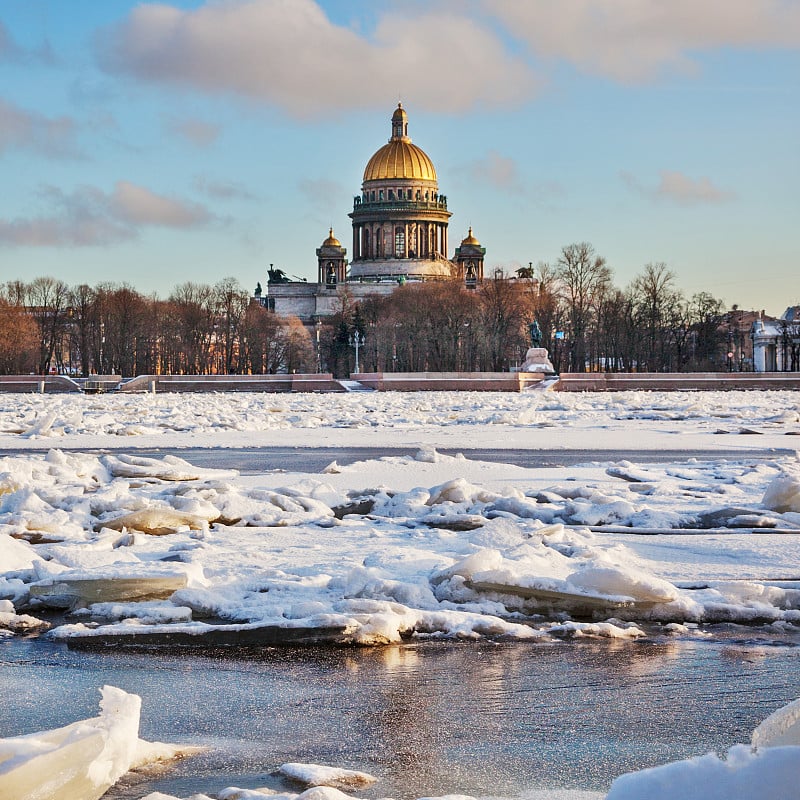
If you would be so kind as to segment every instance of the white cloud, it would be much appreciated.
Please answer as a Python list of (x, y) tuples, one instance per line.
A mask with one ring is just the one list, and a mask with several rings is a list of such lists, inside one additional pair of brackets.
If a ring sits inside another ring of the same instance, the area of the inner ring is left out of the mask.
[(211, 214), (201, 205), (160, 195), (138, 185), (125, 181), (118, 181), (109, 200), (109, 210), (117, 219), (132, 225), (148, 225), (179, 228), (194, 227), (211, 221)]
[(69, 117), (64, 116), (52, 118), (21, 108), (0, 98), (0, 154), (8, 150), (26, 150), (54, 158), (71, 158), (79, 156), (79, 151), (75, 140), (76, 128), (74, 121)]
[(637, 178), (627, 171), (622, 171), (619, 176), (631, 188), (641, 194), (655, 200), (665, 200), (686, 206), (705, 204), (716, 204), (735, 199), (735, 192), (719, 188), (707, 177), (692, 178), (678, 171), (661, 170), (659, 184), (654, 187), (649, 187), (641, 183)]
[(519, 166), (515, 159), (502, 155), (492, 150), (482, 159), (469, 163), (464, 170), (458, 170), (472, 181), (475, 180), (501, 190), (517, 193), (522, 193), (523, 189)]
[(214, 218), (203, 206), (159, 195), (143, 187), (120, 180), (110, 194), (95, 187), (84, 186), (69, 194), (54, 187), (45, 187), (40, 194), (50, 210), (38, 216), (8, 220), (0, 219), (0, 245), (11, 246), (53, 247), (62, 246), (76, 247), (109, 245), (136, 238), (143, 227), (152, 226), (179, 228), (192, 228), (206, 224)]
[(495, 32), (453, 9), (427, 11), (414, 6), (382, 16), (370, 36), (333, 24), (314, 0), (230, 0), (185, 10), (163, 5), (138, 5), (125, 21), (97, 36), (96, 48), (101, 66), (109, 72), (130, 75), (144, 81), (236, 95), (277, 105), (296, 118), (315, 119), (334, 113), (375, 106), (401, 95), (414, 98), (415, 107), (438, 112), (461, 112), (476, 107), (507, 107), (529, 100), (540, 84), (523, 59), (508, 53)]
[(800, 4), (793, 0), (637, 0), (568, 0), (564, 3), (545, 0), (482, 0), (483, 10), (503, 23), (511, 35), (527, 43), (533, 54), (542, 58), (568, 61), (583, 71), (623, 82), (638, 82), (652, 79), (666, 71), (694, 71), (697, 67), (694, 57), (697, 52), (727, 48), (755, 49), (770, 48), (797, 48), (800, 43)]
[(198, 191), (212, 198), (219, 200), (250, 199), (254, 199), (256, 196), (243, 185), (237, 182), (211, 179), (204, 176), (196, 176), (193, 181), (193, 187)]
[(166, 121), (166, 126), (169, 131), (180, 136), (191, 143), (199, 147), (207, 147), (213, 144), (219, 137), (221, 133), (221, 126), (198, 119), (171, 119)]

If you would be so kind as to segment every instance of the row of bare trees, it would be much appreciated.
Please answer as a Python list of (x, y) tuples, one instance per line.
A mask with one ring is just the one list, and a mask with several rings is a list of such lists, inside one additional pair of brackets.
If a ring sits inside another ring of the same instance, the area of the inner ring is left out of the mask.
[(128, 285), (69, 286), (51, 277), (42, 277), (27, 283), (15, 280), (0, 288), (0, 373), (10, 373), (117, 374), (127, 376), (146, 374), (273, 373), (287, 371), (314, 371), (315, 356), (308, 331), (295, 317), (283, 318), (269, 312), (252, 299), (232, 277), (211, 286), (187, 282), (175, 288), (167, 300), (144, 296)]
[(503, 371), (520, 366), (531, 343), (528, 326), (536, 320), (556, 371), (687, 371), (723, 369), (726, 340), (725, 315), (722, 302), (705, 292), (687, 298), (676, 285), (675, 275), (662, 263), (651, 263), (624, 289), (615, 287), (611, 269), (587, 242), (564, 247), (555, 263), (520, 269), (511, 277), (498, 270), (472, 291), (456, 281), (408, 284), (383, 297), (373, 297), (357, 305), (344, 293), (341, 308), (322, 337), (323, 360), (335, 374), (345, 374), (354, 367), (353, 334), (364, 336), (360, 368), (381, 371)]
[(529, 326), (536, 320), (556, 371), (682, 371), (719, 369), (724, 363), (726, 329), (722, 303), (706, 292), (687, 298), (676, 285), (675, 275), (662, 263), (650, 263), (624, 290), (615, 286), (611, 269), (587, 242), (564, 246), (555, 263), (520, 269), (511, 277), (498, 270), (472, 290), (458, 280), (405, 284), (389, 295), (374, 295), (356, 303), (344, 283), (339, 290), (339, 312), (318, 322), (314, 334), (296, 318), (276, 316), (254, 301), (235, 279), (229, 277), (212, 286), (186, 282), (176, 287), (166, 300), (144, 296), (128, 285), (69, 286), (53, 278), (38, 278), (29, 283), (14, 280), (0, 287), (0, 371), (75, 374), (182, 374), (308, 372), (323, 369), (343, 377), (355, 369), (355, 335), (359, 342), (361, 371), (505, 371), (520, 366), (530, 345)]

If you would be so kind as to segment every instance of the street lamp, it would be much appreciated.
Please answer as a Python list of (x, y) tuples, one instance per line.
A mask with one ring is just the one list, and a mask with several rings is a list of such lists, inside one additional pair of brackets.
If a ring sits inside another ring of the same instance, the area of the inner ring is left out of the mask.
[(322, 373), (321, 364), (320, 337), (322, 324), (321, 319), (318, 315), (315, 322), (316, 361), (316, 369), (317, 373)]
[(354, 373), (358, 374), (360, 372), (359, 357), (359, 348), (365, 344), (365, 338), (364, 334), (356, 330), (351, 334), (349, 342), (355, 349), (355, 362)]

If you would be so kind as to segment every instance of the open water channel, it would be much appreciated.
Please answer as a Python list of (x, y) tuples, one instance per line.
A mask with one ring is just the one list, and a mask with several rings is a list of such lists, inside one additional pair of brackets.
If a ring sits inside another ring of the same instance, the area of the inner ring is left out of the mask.
[(0, 642), (0, 737), (45, 729), (97, 714), (98, 688), (107, 682), (143, 697), (141, 734), (145, 739), (206, 745), (209, 751), (156, 772), (130, 775), (108, 793), (107, 798), (138, 798), (156, 790), (185, 797), (195, 792), (213, 793), (229, 785), (294, 790), (272, 774), (280, 764), (293, 760), (364, 770), (380, 778), (376, 786), (355, 792), (360, 797), (412, 798), (453, 793), (515, 797), (547, 797), (557, 789), (605, 791), (617, 774), (715, 750), (722, 754), (733, 743), (748, 742), (753, 728), (770, 713), (800, 695), (800, 634), (770, 629), (721, 627), (709, 638), (671, 638), (660, 634), (639, 642), (479, 643), (426, 642), (372, 649), (264, 649), (256, 651), (131, 653), (122, 651), (76, 652), (43, 640), (6, 639)]

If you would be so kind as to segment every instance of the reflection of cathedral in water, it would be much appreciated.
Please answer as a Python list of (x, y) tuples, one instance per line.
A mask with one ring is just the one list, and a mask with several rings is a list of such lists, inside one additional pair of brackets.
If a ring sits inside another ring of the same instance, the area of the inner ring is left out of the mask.
[(372, 294), (389, 294), (398, 286), (409, 282), (429, 280), (460, 280), (473, 289), (483, 278), (485, 249), (470, 230), (449, 260), (448, 224), (450, 216), (445, 195), (439, 193), (437, 175), (432, 160), (408, 137), (408, 115), (399, 103), (391, 118), (391, 138), (369, 160), (364, 171), (360, 195), (355, 196), (352, 213), (352, 261), (348, 263), (346, 250), (330, 229), (328, 236), (316, 251), (318, 267), (317, 284), (288, 280), (281, 270), (270, 270), (267, 294), (260, 302), (280, 314), (291, 314), (307, 321), (334, 313), (338, 308), (337, 300), (343, 284), (355, 301)]

